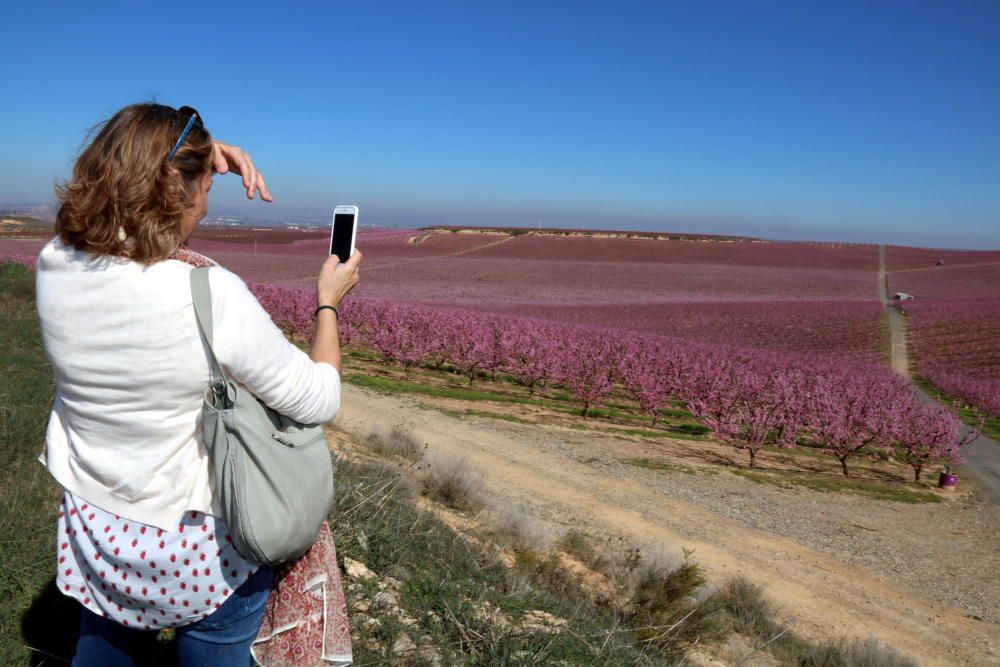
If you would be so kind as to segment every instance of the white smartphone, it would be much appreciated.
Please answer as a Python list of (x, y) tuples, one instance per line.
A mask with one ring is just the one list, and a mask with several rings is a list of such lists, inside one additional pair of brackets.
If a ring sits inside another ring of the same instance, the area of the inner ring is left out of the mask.
[(337, 205), (334, 210), (330, 246), (330, 255), (336, 254), (343, 264), (354, 252), (358, 225), (359, 207), (352, 205)]

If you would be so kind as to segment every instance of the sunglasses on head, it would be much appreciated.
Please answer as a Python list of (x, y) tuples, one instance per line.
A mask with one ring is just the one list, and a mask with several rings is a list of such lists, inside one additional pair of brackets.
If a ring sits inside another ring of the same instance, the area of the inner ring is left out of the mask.
[(168, 161), (172, 160), (177, 151), (181, 147), (192, 128), (196, 123), (203, 128), (203, 124), (200, 115), (194, 108), (187, 106), (182, 106), (177, 111), (182, 116), (191, 114), (180, 136), (167, 157)]

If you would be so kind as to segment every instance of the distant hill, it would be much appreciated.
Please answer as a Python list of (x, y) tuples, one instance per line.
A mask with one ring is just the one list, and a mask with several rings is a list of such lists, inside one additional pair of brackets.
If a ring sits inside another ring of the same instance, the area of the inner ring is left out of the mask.
[(713, 242), (767, 242), (761, 239), (753, 237), (709, 234), (698, 234), (674, 232), (652, 232), (617, 230), (545, 228), (501, 227), (436, 225), (420, 227), (419, 231), (437, 231), (459, 233), (470, 233), (520, 235), (604, 238), (619, 238), (696, 241)]
[(0, 237), (9, 238), (37, 237), (41, 234), (49, 234), (53, 233), (53, 223), (33, 217), (12, 215), (2, 215), (0, 218)]

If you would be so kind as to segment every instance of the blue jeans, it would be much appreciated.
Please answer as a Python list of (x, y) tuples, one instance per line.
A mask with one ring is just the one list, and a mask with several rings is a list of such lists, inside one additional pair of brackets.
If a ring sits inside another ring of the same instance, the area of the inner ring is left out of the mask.
[[(259, 631), (274, 575), (274, 567), (260, 566), (253, 576), (233, 592), (215, 612), (196, 622), (175, 628), (175, 640), (179, 665), (223, 667), (246, 667), (252, 663), (250, 648)], [(83, 608), (79, 638), (72, 667), (133, 667), (141, 662), (135, 654), (138, 643), (149, 637), (152, 632), (125, 627), (112, 619), (106, 619)]]

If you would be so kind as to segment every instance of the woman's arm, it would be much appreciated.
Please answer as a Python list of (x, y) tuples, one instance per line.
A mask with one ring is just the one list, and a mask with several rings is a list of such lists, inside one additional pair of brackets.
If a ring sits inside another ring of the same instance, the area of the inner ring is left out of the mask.
[(317, 316), (317, 325), (315, 338), (311, 349), (310, 358), (315, 362), (324, 362), (330, 364), (337, 370), (338, 374), (342, 373), (341, 365), (342, 361), (339, 339), (337, 315), (331, 309), (322, 309)]
[(331, 420), (339, 410), (341, 389), (340, 372), (327, 358), (317, 362), (287, 339), (241, 278), (221, 266), (209, 269), (215, 337), (214, 346), (217, 357), (229, 376), (241, 384), (270, 407), (280, 413), (304, 423), (320, 423)]
[[(358, 268), (362, 255), (357, 248), (343, 266), (339, 266), (340, 260), (336, 255), (331, 255), (325, 260), (317, 279), (317, 306), (328, 305), (339, 307), (342, 298), (352, 289), (359, 279)], [(313, 361), (329, 363), (341, 374), (341, 354), (338, 331), (338, 315), (329, 309), (322, 309), (317, 315), (317, 329), (310, 356)]]

